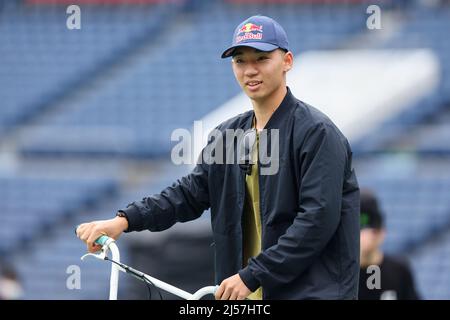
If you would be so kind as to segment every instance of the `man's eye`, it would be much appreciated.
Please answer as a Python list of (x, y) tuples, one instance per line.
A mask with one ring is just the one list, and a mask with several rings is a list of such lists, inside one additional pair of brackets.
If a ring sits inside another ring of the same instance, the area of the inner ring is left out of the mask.
[(265, 56), (262, 56), (258, 58), (259, 61), (266, 60), (269, 58)]
[(243, 63), (243, 60), (241, 59), (235, 59), (235, 61), (238, 65), (239, 64)]

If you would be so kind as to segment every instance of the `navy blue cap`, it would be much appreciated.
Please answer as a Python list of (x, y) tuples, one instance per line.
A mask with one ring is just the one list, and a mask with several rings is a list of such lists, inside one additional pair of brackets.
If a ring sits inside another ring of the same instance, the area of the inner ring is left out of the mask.
[(263, 51), (272, 51), (279, 48), (289, 51), (287, 35), (283, 28), (273, 19), (266, 16), (257, 15), (259, 16), (252, 16), (241, 23), (235, 30), (233, 36), (232, 45), (224, 51), (221, 57), (226, 58), (232, 56), (236, 48), (242, 46), (251, 47)]

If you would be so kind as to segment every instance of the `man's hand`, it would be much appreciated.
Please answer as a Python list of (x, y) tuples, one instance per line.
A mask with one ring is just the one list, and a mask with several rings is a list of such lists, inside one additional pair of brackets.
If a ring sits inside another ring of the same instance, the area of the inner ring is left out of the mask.
[(78, 236), (81, 240), (87, 244), (87, 250), (92, 253), (93, 253), (101, 249), (101, 246), (94, 243), (96, 239), (103, 235), (107, 235), (107, 236), (117, 240), (124, 230), (128, 229), (128, 220), (124, 217), (115, 217), (115, 218), (107, 220), (96, 221), (88, 223), (84, 223), (79, 226), (76, 231)]
[(215, 300), (244, 300), (251, 292), (246, 286), (238, 274), (236, 274), (224, 280), (223, 280), (215, 294)]

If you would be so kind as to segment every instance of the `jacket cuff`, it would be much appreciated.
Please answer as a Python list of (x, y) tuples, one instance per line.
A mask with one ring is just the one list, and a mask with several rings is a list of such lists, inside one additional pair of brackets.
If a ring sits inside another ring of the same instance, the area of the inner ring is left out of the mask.
[(128, 221), (128, 226), (127, 230), (123, 231), (126, 232), (139, 231), (144, 230), (143, 219), (141, 214), (139, 210), (135, 205), (131, 204), (125, 209), (122, 209), (118, 211), (124, 213)]
[(239, 275), (242, 280), (249, 290), (252, 292), (256, 291), (260, 286), (260, 284), (256, 278), (255, 278), (250, 270), (250, 269), (248, 266), (238, 272)]

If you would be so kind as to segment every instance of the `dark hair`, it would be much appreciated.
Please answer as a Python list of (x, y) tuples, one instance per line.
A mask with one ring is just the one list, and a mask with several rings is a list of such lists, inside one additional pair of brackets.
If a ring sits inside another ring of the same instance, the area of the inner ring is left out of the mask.
[(360, 192), (360, 224), (361, 228), (369, 228), (380, 229), (384, 228), (384, 218), (383, 214), (380, 209), (378, 201), (373, 191), (364, 187)]

